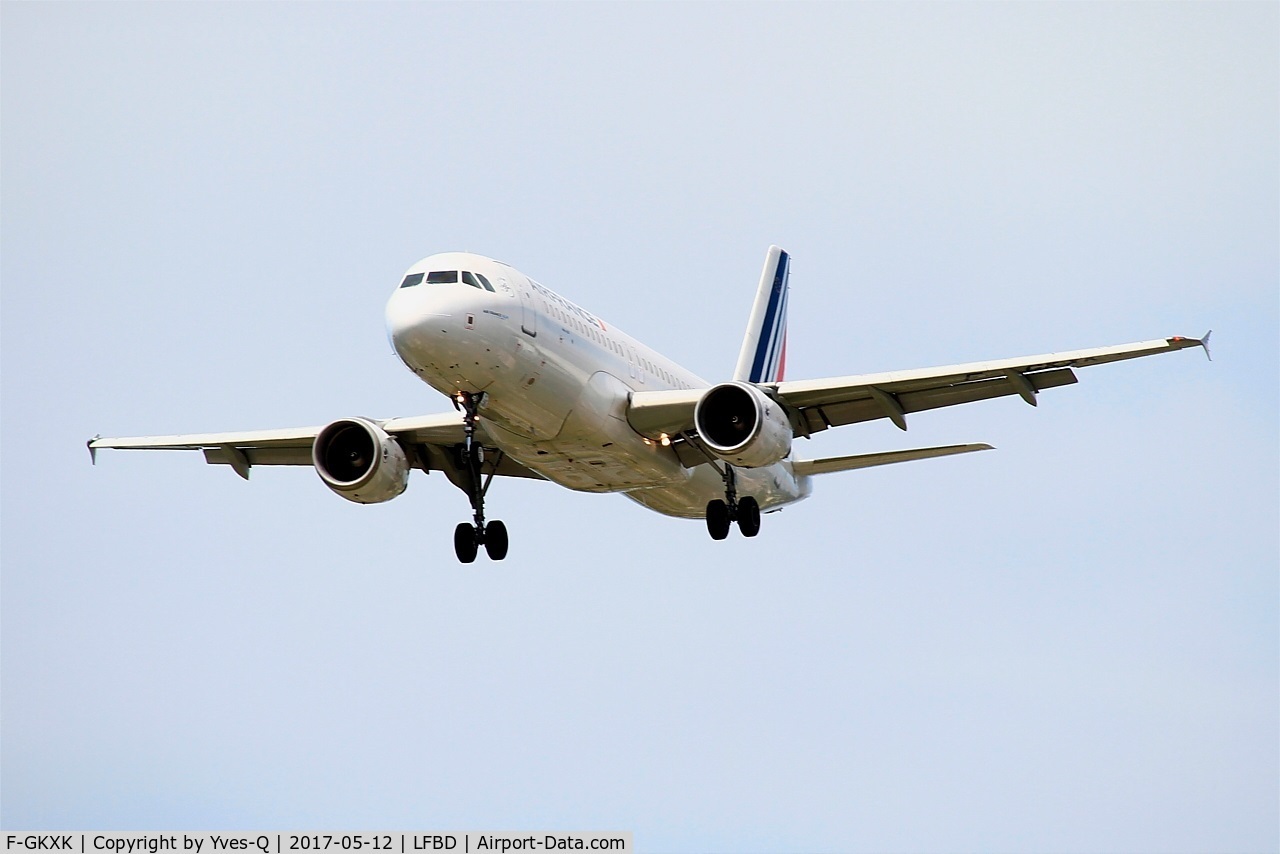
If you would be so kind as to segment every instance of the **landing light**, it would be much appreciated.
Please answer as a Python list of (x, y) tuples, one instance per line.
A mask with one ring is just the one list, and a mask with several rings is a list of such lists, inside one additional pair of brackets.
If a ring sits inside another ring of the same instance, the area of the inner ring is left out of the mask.
[(660, 440), (661, 444), (665, 447), (670, 445), (671, 441), (669, 437), (665, 432), (660, 435)]

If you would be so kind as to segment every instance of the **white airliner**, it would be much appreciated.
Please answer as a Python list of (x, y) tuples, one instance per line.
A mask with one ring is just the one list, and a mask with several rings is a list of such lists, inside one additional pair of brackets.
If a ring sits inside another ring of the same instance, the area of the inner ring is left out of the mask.
[(410, 267), (386, 307), (387, 330), (399, 358), (423, 381), (452, 399), (456, 412), (386, 420), (352, 417), (305, 429), (92, 439), (88, 448), (202, 450), (208, 463), (227, 465), (246, 480), (255, 465), (312, 465), (328, 488), (350, 501), (365, 504), (388, 501), (405, 491), (411, 468), (441, 472), (470, 498), (474, 521), (457, 525), (453, 543), (460, 562), (471, 563), (482, 545), (493, 561), (505, 558), (509, 537), (504, 523), (485, 518), (485, 499), (494, 476), (544, 479), (578, 491), (621, 494), (670, 517), (704, 518), (712, 539), (725, 539), (735, 521), (743, 536), (756, 537), (762, 514), (808, 497), (813, 475), (991, 449), (987, 444), (966, 444), (818, 459), (798, 458), (792, 441), (832, 427), (884, 418), (906, 431), (908, 414), (1012, 394), (1035, 406), (1039, 391), (1077, 382), (1073, 368), (1208, 345), (1208, 339), (1174, 337), (1124, 345), (934, 368), (813, 380), (784, 381), (790, 255), (776, 246), (769, 249), (735, 371), (730, 382), (709, 383), (503, 262), (470, 253), (435, 254)]

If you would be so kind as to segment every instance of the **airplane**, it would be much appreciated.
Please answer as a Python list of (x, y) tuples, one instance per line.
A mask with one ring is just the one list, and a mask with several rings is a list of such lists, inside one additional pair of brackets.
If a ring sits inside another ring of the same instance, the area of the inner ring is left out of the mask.
[(246, 481), (253, 466), (310, 465), (331, 491), (357, 504), (384, 503), (405, 491), (411, 469), (440, 472), (469, 498), (473, 521), (458, 523), (453, 536), (457, 560), (473, 563), (482, 547), (492, 561), (507, 557), (510, 539), (504, 522), (485, 518), (486, 500), (494, 477), (540, 478), (583, 493), (618, 493), (667, 516), (704, 520), (712, 540), (725, 540), (734, 524), (746, 538), (758, 535), (762, 516), (809, 497), (814, 475), (989, 450), (989, 444), (964, 444), (813, 459), (797, 456), (794, 441), (834, 427), (885, 418), (904, 431), (910, 414), (1013, 394), (1035, 407), (1039, 392), (1078, 382), (1073, 369), (1195, 347), (1208, 351), (1209, 332), (1200, 339), (1176, 336), (1131, 344), (933, 368), (808, 380), (785, 380), (790, 254), (777, 246), (769, 247), (735, 370), (730, 379), (712, 384), (502, 261), (461, 251), (431, 255), (408, 268), (385, 308), (389, 338), (400, 360), (423, 381), (452, 400), (455, 412), (387, 419), (343, 417), (321, 426), (257, 431), (92, 439), (87, 443), (94, 463), (98, 449), (200, 450), (208, 463), (228, 466)]

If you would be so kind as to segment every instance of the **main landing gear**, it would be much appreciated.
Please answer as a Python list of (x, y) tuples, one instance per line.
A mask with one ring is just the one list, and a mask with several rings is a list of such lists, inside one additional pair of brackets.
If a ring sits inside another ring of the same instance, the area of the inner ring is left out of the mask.
[(491, 560), (499, 561), (507, 557), (509, 542), (507, 530), (503, 522), (496, 520), (486, 523), (484, 515), (484, 499), (497, 467), (495, 466), (482, 481), (483, 448), (474, 438), (478, 407), (483, 401), (483, 393), (474, 395), (460, 391), (455, 397), (455, 404), (463, 411), (465, 436), (464, 444), (460, 447), (467, 494), (473, 510), (473, 523), (460, 523), (454, 530), (454, 545), (456, 556), (461, 563), (473, 563), (482, 544)]
[(746, 537), (754, 537), (759, 533), (761, 521), (761, 513), (757, 500), (747, 495), (740, 500), (737, 496), (734, 469), (726, 463), (722, 472), (725, 485), (725, 500), (716, 499), (709, 502), (706, 511), (706, 522), (709, 534), (715, 541), (727, 538), (732, 522), (736, 521), (741, 532)]

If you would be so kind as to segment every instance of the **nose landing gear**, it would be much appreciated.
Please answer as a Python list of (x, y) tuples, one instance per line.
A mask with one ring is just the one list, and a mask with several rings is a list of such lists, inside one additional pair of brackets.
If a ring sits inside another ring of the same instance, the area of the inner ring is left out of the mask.
[(736, 483), (733, 466), (726, 464), (721, 472), (725, 485), (725, 500), (715, 499), (708, 503), (706, 511), (706, 522), (709, 534), (715, 540), (722, 540), (727, 537), (733, 521), (737, 522), (740, 531), (746, 537), (754, 537), (759, 533), (761, 520), (759, 504), (752, 496), (737, 498)]
[(501, 561), (508, 554), (509, 540), (505, 523), (496, 520), (485, 523), (484, 499), (497, 467), (497, 461), (482, 481), (482, 468), (484, 461), (484, 449), (474, 438), (478, 410), (484, 399), (484, 393), (474, 394), (459, 392), (455, 397), (455, 405), (463, 411), (465, 438), (464, 443), (460, 448), (464, 487), (473, 510), (473, 523), (461, 523), (455, 528), (454, 537), (455, 554), (461, 563), (473, 563), (482, 544), (490, 560)]

